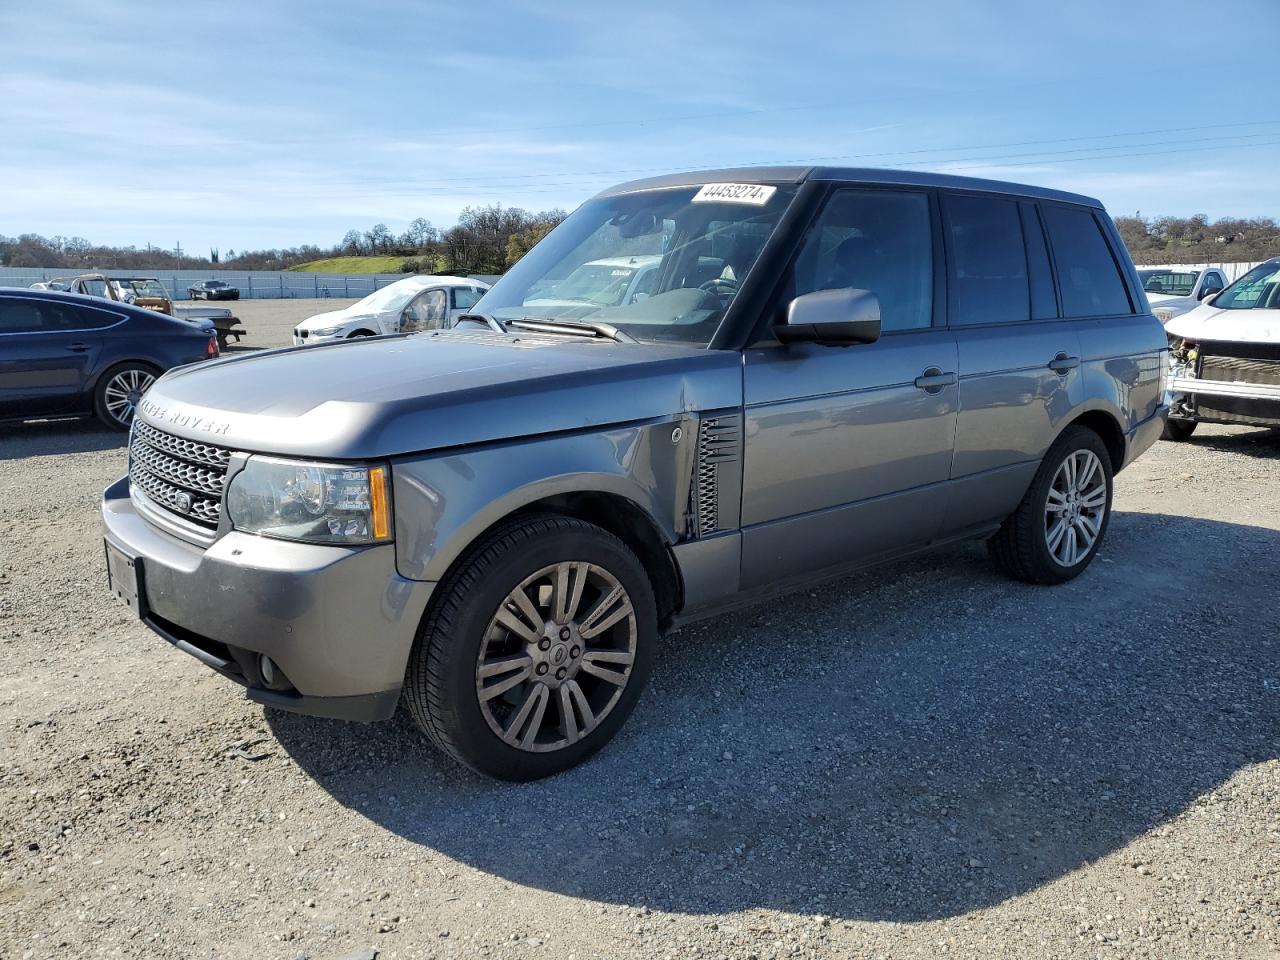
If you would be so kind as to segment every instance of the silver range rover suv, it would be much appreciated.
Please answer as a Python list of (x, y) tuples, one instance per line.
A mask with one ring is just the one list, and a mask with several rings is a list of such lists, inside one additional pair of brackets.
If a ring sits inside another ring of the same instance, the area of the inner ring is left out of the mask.
[(453, 329), (246, 355), (170, 372), (150, 389), (133, 424), (129, 472), (105, 491), (102, 509), (111, 589), (159, 636), (244, 687), (253, 701), (301, 713), (366, 721), (389, 718), (400, 703), (446, 753), (486, 774), (523, 781), (562, 771), (603, 747), (632, 712), (652, 667), (659, 630), (877, 562), (966, 538), (986, 539), (993, 560), (1011, 575), (1040, 585), (1065, 582), (1087, 569), (1107, 531), (1114, 475), (1150, 446), (1164, 428), (1167, 341), (1109, 218), (1095, 199), (1031, 187), (902, 171), (814, 168), (753, 168), (673, 175), (624, 184), (591, 198), (510, 270)]

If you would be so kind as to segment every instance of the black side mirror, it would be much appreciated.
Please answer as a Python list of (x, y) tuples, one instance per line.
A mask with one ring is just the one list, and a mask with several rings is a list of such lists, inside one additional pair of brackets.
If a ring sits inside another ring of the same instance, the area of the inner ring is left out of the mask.
[(815, 291), (796, 297), (787, 307), (785, 322), (774, 326), (773, 333), (781, 343), (810, 342), (842, 346), (874, 343), (881, 336), (881, 311), (877, 296), (869, 290), (854, 288)]
[(1224, 288), (1207, 286), (1201, 289), (1198, 295), (1199, 300), (1203, 301), (1219, 293)]

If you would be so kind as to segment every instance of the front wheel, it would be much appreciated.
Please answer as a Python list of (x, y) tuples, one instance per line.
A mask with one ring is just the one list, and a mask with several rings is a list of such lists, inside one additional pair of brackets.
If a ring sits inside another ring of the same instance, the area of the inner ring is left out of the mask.
[(445, 581), (411, 654), (404, 695), (415, 721), (443, 751), (479, 772), (507, 780), (531, 781), (568, 769), (601, 749), (618, 731), (634, 707), (647, 680), (657, 633), (656, 605), (651, 584), (637, 557), (622, 541), (602, 529), (571, 517), (543, 516), (520, 520), (500, 529), (470, 551)]
[(1113, 483), (1113, 471), (1109, 453), (1098, 434), (1084, 426), (1069, 427), (1049, 450), (1021, 503), (988, 541), (988, 552), (998, 567), (1017, 579), (1039, 584), (1063, 583), (1083, 573), (1095, 556), (1109, 525)]
[(1177, 442), (1184, 442), (1190, 439), (1197, 427), (1199, 421), (1176, 419), (1168, 419), (1161, 434), (1161, 439)]

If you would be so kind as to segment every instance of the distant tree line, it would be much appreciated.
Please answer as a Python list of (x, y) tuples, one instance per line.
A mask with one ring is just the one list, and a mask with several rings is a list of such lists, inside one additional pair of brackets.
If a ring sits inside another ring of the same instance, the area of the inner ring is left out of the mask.
[(1117, 216), (1114, 221), (1133, 260), (1139, 264), (1227, 262), (1246, 262), (1261, 261), (1280, 254), (1280, 226), (1274, 218), (1258, 217), (1249, 219), (1223, 218), (1210, 222), (1207, 216), (1200, 214), (1189, 217), (1167, 217), (1147, 218), (1137, 214), (1131, 216)]
[[(307, 244), (285, 249), (211, 251), (207, 258), (154, 247), (94, 245), (83, 238), (26, 234), (15, 237), (0, 236), (0, 266), (62, 268), (72, 271), (99, 269), (155, 270), (159, 269), (278, 270), (319, 259), (342, 256), (375, 255), (403, 257), (400, 268), (403, 272), (495, 274), (504, 272), (565, 217), (565, 212), (557, 209), (532, 213), (520, 208), (497, 205), (463, 208), (456, 225), (441, 232), (425, 218), (415, 218), (398, 237), (382, 222), (366, 230), (350, 229), (336, 246), (325, 248)], [(1136, 263), (1249, 262), (1280, 255), (1280, 224), (1271, 217), (1209, 219), (1205, 215), (1147, 218), (1137, 215), (1116, 217), (1117, 228)]]
[(281, 270), (315, 260), (354, 255), (403, 256), (402, 272), (497, 274), (506, 270), (567, 215), (561, 209), (531, 213), (520, 208), (497, 205), (464, 208), (455, 226), (441, 232), (423, 217), (416, 218), (398, 237), (382, 222), (364, 231), (350, 229), (339, 243), (329, 248), (306, 244), (291, 248), (247, 251), (211, 250), (207, 258), (154, 247), (119, 247), (93, 244), (83, 238), (29, 234), (12, 237), (0, 235), (0, 266), (53, 268), (80, 271), (96, 269), (161, 270), (191, 269), (230, 270)]

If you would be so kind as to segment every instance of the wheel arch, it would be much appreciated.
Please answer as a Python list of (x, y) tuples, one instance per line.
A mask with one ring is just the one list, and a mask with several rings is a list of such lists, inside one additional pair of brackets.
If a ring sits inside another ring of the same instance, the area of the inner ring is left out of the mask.
[(1091, 430), (1100, 437), (1109, 454), (1113, 473), (1117, 473), (1124, 467), (1127, 444), (1126, 437), (1118, 418), (1112, 413), (1100, 408), (1082, 411), (1059, 431), (1058, 437), (1072, 426), (1081, 426)]

